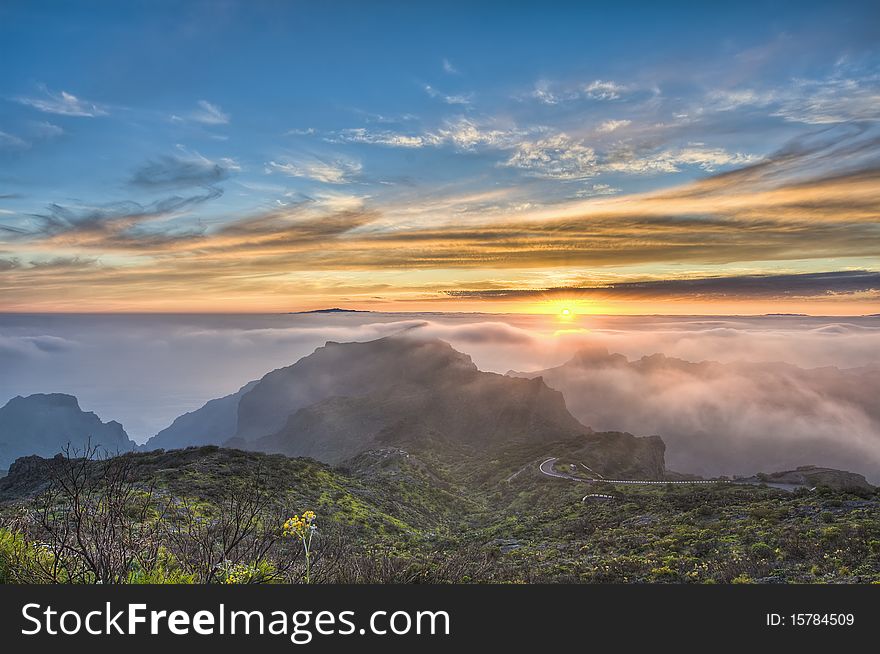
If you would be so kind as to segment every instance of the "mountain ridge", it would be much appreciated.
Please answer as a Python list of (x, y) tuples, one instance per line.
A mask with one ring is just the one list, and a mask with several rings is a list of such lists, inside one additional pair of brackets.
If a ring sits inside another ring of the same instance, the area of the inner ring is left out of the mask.
[(0, 408), (0, 469), (5, 469), (19, 457), (33, 454), (51, 456), (69, 447), (75, 450), (82, 450), (91, 447), (110, 454), (132, 450), (137, 446), (128, 436), (121, 424), (115, 421), (104, 422), (93, 412), (82, 411), (76, 396), (62, 393), (39, 393), (26, 396), (16, 396)]

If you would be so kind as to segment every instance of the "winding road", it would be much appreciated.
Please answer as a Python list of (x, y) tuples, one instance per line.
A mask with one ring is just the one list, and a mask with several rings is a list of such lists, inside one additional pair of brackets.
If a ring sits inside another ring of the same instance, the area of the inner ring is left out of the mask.
[(606, 479), (583, 464), (580, 464), (586, 469), (600, 477), (600, 479), (585, 479), (568, 474), (559, 472), (552, 468), (558, 460), (558, 457), (550, 457), (541, 463), (538, 468), (541, 473), (547, 476), (581, 482), (592, 483), (599, 483), (601, 482), (613, 484), (642, 485), (655, 485), (676, 484), (680, 485), (730, 483), (728, 480), (686, 480), (682, 481), (626, 480)]

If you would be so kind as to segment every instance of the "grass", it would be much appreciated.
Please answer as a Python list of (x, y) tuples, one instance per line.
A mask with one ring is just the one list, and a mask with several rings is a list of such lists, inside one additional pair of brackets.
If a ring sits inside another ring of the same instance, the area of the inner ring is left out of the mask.
[[(618, 499), (599, 502), (581, 502), (586, 484), (547, 478), (529, 467), (510, 482), (504, 481), (524, 463), (498, 460), (488, 473), (476, 474), (481, 462), (390, 454), (379, 462), (363, 461), (347, 468), (333, 468), (314, 461), (207, 447), (177, 451), (133, 454), (136, 484), (156, 483), (159, 496), (172, 493), (195, 501), (207, 517), (216, 511), (229, 485), (259, 470), (263, 485), (294, 514), (312, 508), (345, 544), (345, 557), (365, 557), (362, 581), (427, 581), (606, 583), (880, 583), (880, 496), (875, 492), (854, 493), (823, 488), (792, 493), (759, 486), (734, 485), (611, 487)], [(36, 557), (48, 555), (12, 527), (0, 531), (0, 582), (24, 581)], [(187, 583), (192, 581), (168, 554), (150, 574), (132, 569), (130, 583)], [(11, 526), (13, 517), (26, 510), (30, 499), (23, 495), (0, 504), (0, 514)], [(235, 575), (259, 582), (265, 560)], [(610, 490), (599, 484), (589, 486), (590, 493)]]

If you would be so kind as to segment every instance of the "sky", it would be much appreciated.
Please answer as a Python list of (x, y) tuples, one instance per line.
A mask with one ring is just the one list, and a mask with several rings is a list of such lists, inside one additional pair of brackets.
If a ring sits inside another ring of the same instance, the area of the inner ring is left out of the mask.
[(764, 314), (866, 315), (880, 312), (880, 8), (876, 2), (607, 3), (51, 2), (3, 0), (0, 11), (0, 310), (10, 312), (288, 312), (335, 306), (386, 311), (449, 311), (600, 314)]

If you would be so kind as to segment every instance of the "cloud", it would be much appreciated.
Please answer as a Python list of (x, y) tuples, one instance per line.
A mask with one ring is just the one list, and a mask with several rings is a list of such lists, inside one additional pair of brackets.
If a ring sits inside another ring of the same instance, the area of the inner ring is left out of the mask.
[[(787, 363), (688, 361), (658, 353), (632, 361), (603, 349), (601, 336), (564, 366), (538, 372), (547, 384), (563, 393), (568, 409), (583, 422), (598, 430), (624, 430), (640, 435), (659, 434), (667, 444), (666, 463), (672, 469), (707, 475), (748, 475), (760, 471), (769, 472), (813, 464), (859, 471), (876, 481), (880, 476), (880, 413), (873, 399), (880, 390), (880, 370), (877, 366), (848, 370), (833, 368), (805, 369)], [(712, 329), (686, 334), (711, 356)], [(782, 335), (763, 336), (734, 328), (726, 340), (768, 340)], [(788, 337), (821, 345), (824, 338), (792, 330)], [(868, 348), (879, 339), (875, 329), (860, 345)], [(623, 334), (622, 341), (636, 335)]]
[(435, 99), (439, 99), (445, 103), (451, 105), (469, 105), (472, 101), (472, 94), (463, 94), (451, 95), (443, 93), (431, 86), (426, 84), (423, 88), (430, 97)]
[(48, 335), (7, 336), (0, 333), (0, 361), (7, 358), (27, 358), (36, 356), (43, 357), (71, 350), (76, 347), (76, 343), (64, 338)]
[(31, 132), (38, 138), (47, 140), (57, 138), (61, 136), (65, 133), (62, 127), (46, 121), (45, 121), (31, 123)]
[(402, 148), (419, 148), (436, 144), (430, 136), (395, 133), (389, 130), (369, 130), (365, 128), (348, 128), (340, 131), (326, 138), (327, 142), (338, 143), (359, 143)]
[(193, 121), (208, 125), (227, 125), (230, 121), (230, 116), (226, 113), (217, 105), (211, 103), (205, 100), (198, 100), (198, 108), (189, 114), (189, 118)]
[(786, 299), (864, 293), (875, 293), (880, 300), (880, 272), (863, 270), (813, 273), (765, 275), (739, 275), (719, 277), (685, 278), (624, 282), (589, 286), (573, 285), (555, 288), (527, 289), (446, 290), (449, 296), (488, 299), (510, 299), (595, 296), (607, 299), (636, 299), (640, 298), (659, 299), (681, 298), (696, 299), (753, 299), (757, 298)]
[(179, 233), (145, 231), (142, 226), (152, 221), (176, 217), (203, 203), (221, 197), (222, 190), (209, 187), (204, 194), (187, 196), (173, 196), (147, 204), (130, 201), (91, 206), (67, 206), (55, 203), (51, 204), (44, 213), (29, 215), (33, 224), (27, 227), (15, 227), (0, 225), (0, 232), (6, 232), (15, 241), (35, 241), (62, 247), (96, 248), (100, 250), (153, 248), (177, 242), (183, 235)]
[[(184, 195), (172, 195), (147, 203), (129, 201), (95, 204), (71, 204), (51, 203), (43, 213), (28, 214), (28, 224), (0, 225), (0, 230), (16, 243), (38, 243), (43, 247), (83, 248), (90, 250), (131, 250), (136, 251), (165, 247), (191, 240), (202, 230), (190, 228), (182, 229), (172, 221), (186, 215), (198, 206), (222, 196), (223, 191), (217, 184), (228, 178), (230, 171), (240, 170), (233, 159), (210, 160), (196, 153), (184, 152), (180, 155), (168, 155), (145, 163), (134, 171), (129, 181), (130, 186), (153, 191), (170, 191), (202, 187), (203, 192)], [(160, 230), (150, 229), (149, 224), (167, 220)], [(85, 260), (74, 257), (54, 260), (56, 266), (61, 261), (73, 262)], [(32, 267), (36, 268), (50, 264), (45, 259), (43, 263), (34, 263)]]
[(683, 167), (694, 166), (708, 172), (714, 172), (717, 168), (727, 166), (740, 166), (758, 161), (759, 157), (741, 153), (730, 153), (721, 148), (711, 148), (700, 145), (693, 145), (650, 152), (639, 152), (627, 144), (621, 143), (608, 153), (601, 154), (581, 140), (573, 139), (563, 132), (535, 140), (522, 140), (515, 145), (515, 151), (503, 165), (521, 169), (533, 176), (549, 179), (569, 180), (590, 178), (604, 172), (635, 174), (679, 173)]
[(594, 149), (572, 140), (563, 133), (533, 141), (521, 142), (504, 165), (526, 171), (531, 175), (547, 179), (572, 180), (589, 178), (598, 174), (598, 160)]
[(22, 138), (6, 132), (0, 131), (0, 150), (13, 150), (26, 149), (30, 147), (30, 144)]
[(678, 148), (671, 148), (648, 153), (636, 152), (625, 144), (621, 144), (607, 155), (602, 167), (606, 171), (635, 174), (677, 173), (685, 166), (695, 166), (707, 172), (714, 172), (717, 168), (727, 166), (741, 166), (758, 161), (761, 157), (738, 152), (731, 153), (722, 148), (712, 148), (699, 145), (694, 145)]
[(347, 184), (357, 178), (361, 173), (363, 166), (359, 161), (340, 158), (330, 160), (316, 157), (307, 161), (300, 161), (289, 159), (267, 162), (265, 169), (266, 174), (278, 173), (294, 177), (304, 178), (328, 184)]
[(766, 107), (775, 101), (777, 96), (774, 92), (760, 91), (748, 88), (740, 88), (736, 89), (727, 89), (713, 90), (708, 93), (706, 99), (706, 108), (711, 110), (725, 112), (738, 110), (743, 107)]
[(576, 92), (557, 89), (550, 81), (542, 80), (536, 84), (534, 89), (530, 95), (540, 103), (551, 106), (560, 104), (566, 101), (577, 99), (580, 95)]
[(859, 121), (880, 121), (880, 78), (875, 74), (867, 74), (857, 68), (839, 64), (834, 70), (825, 76), (813, 78), (795, 78), (776, 84), (772, 89), (737, 86), (732, 88), (712, 89), (704, 97), (700, 111), (730, 112), (759, 109), (770, 116), (782, 118), (786, 121), (811, 125), (825, 125)]
[[(472, 357), (479, 369), (502, 373), (512, 369), (543, 375), (545, 382), (563, 392), (568, 410), (594, 429), (628, 430), (637, 435), (660, 434), (667, 444), (666, 461), (671, 469), (706, 474), (749, 474), (810, 464), (840, 466), (880, 480), (880, 408), (875, 401), (880, 389), (880, 330), (875, 319), (838, 320), (801, 317), (727, 318), (582, 316), (583, 329), (556, 335), (546, 316), (437, 315), (364, 313), (343, 315), (171, 315), (46, 317), (38, 315), (0, 317), (0, 367), (10, 374), (0, 376), (0, 402), (17, 394), (63, 390), (77, 394), (83, 404), (94, 407), (104, 419), (119, 419), (141, 442), (177, 417), (282, 365), (289, 365), (328, 341), (365, 341), (393, 335), (415, 338), (441, 338)], [(574, 358), (572, 366), (557, 367)]]
[(52, 92), (44, 86), (41, 86), (42, 95), (35, 97), (18, 96), (15, 101), (46, 113), (77, 117), (94, 117), (105, 116), (109, 114), (106, 107), (77, 97), (65, 91), (58, 93)]
[(615, 100), (620, 98), (622, 94), (628, 90), (628, 86), (612, 81), (605, 81), (597, 79), (586, 85), (583, 90), (587, 97), (597, 100)]
[[(709, 172), (728, 166), (740, 166), (757, 161), (759, 156), (739, 152), (729, 152), (722, 148), (695, 144), (674, 148), (643, 150), (625, 142), (619, 142), (606, 152), (599, 152), (583, 140), (571, 137), (564, 132), (549, 133), (549, 128), (542, 126), (528, 128), (506, 125), (500, 126), (463, 117), (447, 120), (438, 128), (418, 134), (360, 128), (343, 129), (324, 139), (334, 143), (357, 143), (409, 149), (450, 146), (460, 151), (471, 152), (482, 149), (512, 152), (499, 165), (524, 171), (527, 175), (545, 179), (572, 180), (589, 178), (604, 172), (650, 175), (676, 173), (687, 167), (696, 167)], [(630, 120), (609, 120), (597, 127), (597, 133), (609, 133), (630, 125)]]
[(199, 247), (205, 252), (222, 251), (229, 247), (235, 249), (236, 244), (243, 242), (265, 252), (276, 250), (282, 253), (291, 248), (309, 249), (317, 245), (326, 245), (333, 240), (373, 221), (375, 216), (357, 207), (328, 214), (310, 215), (299, 208), (290, 211), (280, 210), (245, 218), (223, 226), (203, 240)]
[(607, 184), (599, 183), (595, 183), (585, 188), (581, 189), (576, 192), (575, 197), (584, 198), (609, 195), (613, 195), (621, 192), (621, 189), (613, 187)]
[[(599, 182), (575, 183), (595, 165), (601, 172), (602, 158), (565, 159), (565, 142), (523, 153), (526, 175), (552, 174), (569, 178), (568, 193), (586, 198), (547, 205), (533, 204), (520, 185), (480, 192), (411, 193), (383, 202), (343, 193), (281, 198), (295, 204), (192, 230), (192, 220), (176, 221), (215, 194), (178, 194), (163, 204), (84, 207), (62, 205), (29, 220), (6, 226), (5, 256), (27, 260), (35, 248), (87, 255), (105, 251), (128, 254), (123, 273), (56, 277), (42, 283), (33, 271), (25, 279), (16, 268), (7, 274), (6, 300), (22, 310), (84, 294), (89, 301), (113, 304), (139, 302), (152, 306), (184, 306), (198, 287), (199, 302), (212, 306), (233, 292), (261, 307), (281, 305), (284, 297), (297, 297), (307, 293), (344, 298), (351, 288), (363, 298), (385, 297), (443, 301), (433, 271), (444, 271), (442, 279), (455, 279), (457, 270), (470, 282), (446, 283), (445, 289), (475, 291), (563, 286), (607, 287), (621, 283), (651, 281), (627, 270), (667, 269), (669, 262), (688, 272), (679, 277), (708, 277), (712, 270), (836, 270), (819, 262), (824, 259), (872, 262), (880, 248), (880, 175), (877, 133), (865, 126), (847, 124), (801, 136), (755, 163), (655, 192), (615, 196)], [(537, 142), (505, 126), (492, 127), (465, 120), (446, 124), (445, 143), (468, 152), (510, 143), (511, 157), (521, 142)], [(878, 303), (874, 291), (843, 292), (840, 279), (811, 280), (836, 285), (839, 293), (804, 295), (819, 309), (841, 312)], [(408, 271), (404, 287), (376, 290), (376, 279), (394, 271)], [(297, 280), (317, 272), (326, 280), (338, 275), (342, 281), (308, 291)], [(336, 180), (346, 176), (344, 170), (322, 178)], [(283, 160), (305, 173), (303, 162)], [(852, 263), (852, 267), (876, 268), (869, 263)], [(635, 297), (637, 288), (622, 286)]]
[(90, 268), (99, 265), (97, 258), (72, 257), (58, 256), (47, 259), (39, 259), (30, 261), (30, 269), (42, 271), (45, 270), (64, 270), (69, 271), (73, 270)]
[(182, 155), (167, 155), (147, 162), (134, 171), (129, 183), (135, 186), (150, 189), (163, 189), (184, 188), (196, 186), (211, 186), (227, 179), (231, 172), (240, 170), (240, 166), (231, 157), (212, 160), (195, 153), (186, 152)]
[(613, 81), (597, 79), (589, 83), (580, 85), (562, 84), (546, 80), (539, 80), (529, 96), (543, 104), (552, 106), (579, 100), (593, 100), (606, 101), (619, 100), (625, 94), (633, 90), (630, 86)]
[(596, 129), (597, 132), (602, 133), (610, 133), (622, 128), (626, 127), (631, 124), (632, 120), (615, 120), (607, 120), (601, 123)]
[(513, 147), (529, 132), (515, 128), (499, 128), (482, 125), (472, 120), (463, 117), (455, 120), (447, 121), (444, 126), (431, 135), (434, 144), (443, 143), (451, 144), (461, 150), (473, 150), (478, 147), (485, 147), (502, 149)]
[(880, 81), (877, 77), (867, 80), (855, 79), (844, 77), (833, 77), (826, 79), (817, 80), (803, 79), (795, 80), (793, 91), (779, 99), (778, 107), (773, 114), (781, 117), (788, 121), (819, 125), (865, 120), (874, 121), (880, 120)]
[(449, 59), (445, 58), (442, 61), (442, 67), (444, 72), (451, 75), (457, 75), (461, 72), (451, 63)]
[(498, 149), (508, 149), (516, 146), (525, 137), (544, 128), (530, 130), (507, 126), (496, 126), (491, 123), (483, 123), (463, 117), (445, 120), (438, 128), (418, 134), (393, 132), (389, 130), (371, 130), (364, 128), (354, 128), (342, 130), (331, 135), (327, 140), (331, 142), (360, 143), (380, 145), (402, 148), (414, 148), (451, 146), (462, 151), (473, 151), (479, 148)]

